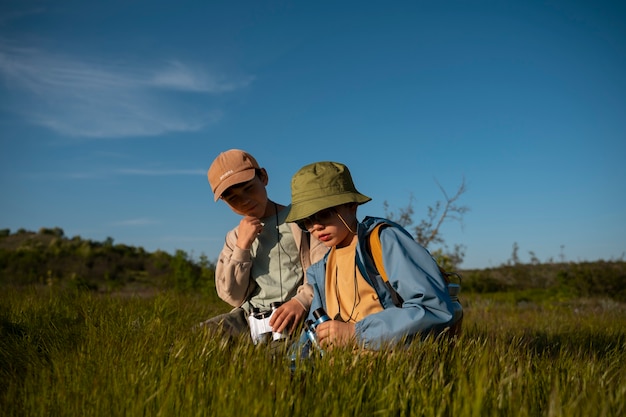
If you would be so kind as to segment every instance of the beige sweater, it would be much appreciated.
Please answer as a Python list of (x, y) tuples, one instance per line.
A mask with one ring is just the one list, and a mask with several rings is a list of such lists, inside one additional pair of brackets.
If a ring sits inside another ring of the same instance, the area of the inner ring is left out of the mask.
[[(254, 262), (250, 250), (243, 250), (236, 246), (238, 229), (234, 228), (227, 233), (224, 246), (218, 258), (215, 274), (216, 289), (219, 297), (226, 302), (234, 307), (242, 307), (256, 287), (256, 282), (251, 278), (252, 262)], [(293, 223), (289, 223), (292, 234), (299, 252), (297, 257), (293, 256), (294, 260), (299, 259), (303, 272), (301, 280), (294, 297), (302, 305), (305, 310), (309, 310), (313, 296), (313, 288), (306, 281), (306, 269), (312, 264), (323, 258), (328, 249), (325, 245), (300, 229)]]

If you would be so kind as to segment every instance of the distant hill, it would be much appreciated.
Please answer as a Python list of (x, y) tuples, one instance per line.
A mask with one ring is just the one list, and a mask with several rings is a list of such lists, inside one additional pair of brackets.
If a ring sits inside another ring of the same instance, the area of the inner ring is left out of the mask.
[[(200, 292), (217, 300), (214, 284), (215, 266), (204, 257), (198, 262), (192, 261), (183, 250), (173, 255), (160, 251), (150, 253), (143, 249), (122, 244), (113, 244), (113, 239), (109, 238), (102, 242), (83, 239), (77, 236), (72, 238), (65, 237), (63, 230), (58, 228), (41, 228), (37, 233), (21, 229), (12, 234), (8, 229), (0, 229), (0, 285), (52, 285), (104, 292), (140, 292), (147, 293), (163, 290), (171, 290)], [(556, 295), (566, 297), (606, 297), (626, 303), (626, 262), (619, 260), (575, 263), (513, 264), (479, 270), (461, 270), (462, 282), (462, 293), (522, 292), (527, 291), (537, 296)]]
[(172, 289), (196, 291), (200, 289), (214, 287), (214, 266), (205, 259), (198, 263), (191, 261), (184, 251), (177, 251), (175, 256), (159, 250), (150, 254), (142, 248), (113, 243), (111, 237), (103, 242), (83, 239), (78, 236), (71, 238), (66, 237), (62, 229), (57, 228), (42, 228), (37, 232), (21, 229), (12, 234), (8, 229), (0, 229), (0, 284), (19, 285), (37, 284), (70, 286), (97, 291), (145, 291), (165, 289)]
[(527, 264), (504, 265), (499, 267), (480, 270), (474, 270), (462, 271), (463, 279), (463, 291), (468, 291), (480, 293), (519, 291), (543, 291), (567, 297), (607, 297), (622, 302), (626, 302), (626, 261), (601, 261), (596, 262)]

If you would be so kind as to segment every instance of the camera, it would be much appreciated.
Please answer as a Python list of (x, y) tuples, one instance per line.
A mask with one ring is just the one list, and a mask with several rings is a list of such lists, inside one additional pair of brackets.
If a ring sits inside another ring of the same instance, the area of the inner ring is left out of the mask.
[(252, 339), (255, 345), (267, 343), (271, 338), (272, 334), (272, 330), (269, 324), (269, 320), (271, 313), (270, 311), (262, 311), (255, 306), (250, 312), (248, 319)]
[(256, 307), (252, 309), (248, 318), (252, 339), (255, 345), (267, 343), (271, 340), (277, 341), (288, 339), (288, 335), (280, 332), (274, 332), (269, 323), (272, 315), (276, 309), (283, 304), (280, 302), (272, 302), (270, 305), (271, 310), (262, 311)]
[[(272, 331), (272, 340), (276, 341), (280, 340), (284, 340), (288, 339), (289, 335), (284, 333)], [(270, 319), (276, 309), (282, 305), (282, 303), (280, 302), (272, 302), (270, 305), (271, 310)]]
[(310, 320), (310, 319), (305, 322), (305, 332), (312, 345), (323, 354), (323, 351), (320, 346), (318, 340), (317, 336), (316, 331), (317, 326), (322, 323), (330, 320), (330, 318), (322, 307), (320, 307), (313, 312), (313, 316), (315, 320)]

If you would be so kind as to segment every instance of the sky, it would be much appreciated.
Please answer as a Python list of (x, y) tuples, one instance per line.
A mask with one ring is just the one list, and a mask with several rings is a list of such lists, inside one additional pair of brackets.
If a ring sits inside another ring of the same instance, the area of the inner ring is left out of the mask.
[(411, 205), (415, 225), (427, 217), (428, 208), (455, 194), (463, 182), (467, 188), (456, 203), (469, 209), (460, 220), (449, 219), (440, 230), (448, 248), (464, 245), (463, 269), (496, 267), (511, 260), (515, 246), (520, 262), (619, 260), (626, 254), (626, 4), (618, 1), (199, 1), (134, 0), (84, 1), (1, 0), (0, 13), (0, 228), (32, 230), (60, 227), (67, 236), (143, 247), (146, 251), (185, 251), (191, 258), (216, 260), (226, 233), (240, 221), (223, 201), (215, 202), (205, 173), (218, 153), (233, 148), (248, 150), (269, 173), (268, 197), (282, 204), (290, 203), (290, 178), (305, 164), (326, 160), (347, 164), (359, 191), (373, 199), (358, 209), (358, 216), (392, 216)]

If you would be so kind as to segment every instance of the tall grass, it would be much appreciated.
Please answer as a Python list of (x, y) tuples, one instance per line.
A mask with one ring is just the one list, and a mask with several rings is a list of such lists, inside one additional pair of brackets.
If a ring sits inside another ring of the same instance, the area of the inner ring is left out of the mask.
[(623, 305), (601, 300), (521, 302), (510, 295), (491, 297), (465, 297), (464, 335), (453, 345), (430, 339), (401, 350), (355, 354), (347, 351), (333, 351), (321, 358), (300, 361), (291, 373), (287, 356), (240, 340), (227, 341), (191, 328), (200, 321), (224, 310), (224, 305), (208, 305), (201, 298), (164, 293), (151, 298), (98, 296), (89, 293), (5, 289), (0, 295), (0, 413), (4, 416), (347, 416), (615, 416), (626, 415), (626, 309)]

